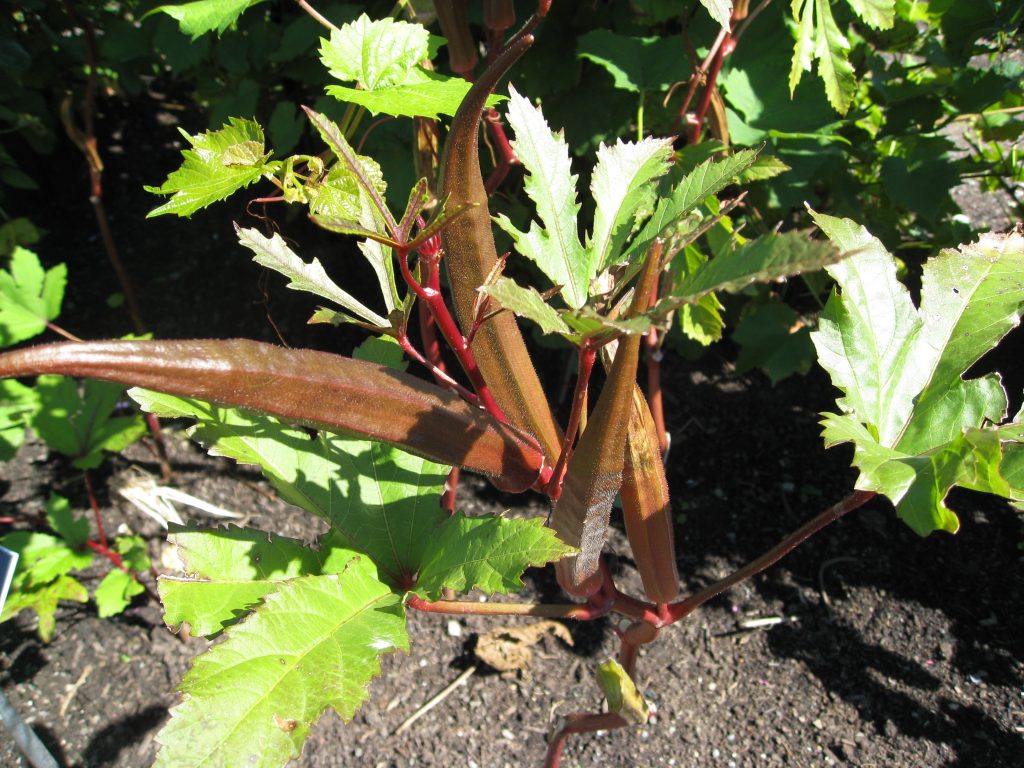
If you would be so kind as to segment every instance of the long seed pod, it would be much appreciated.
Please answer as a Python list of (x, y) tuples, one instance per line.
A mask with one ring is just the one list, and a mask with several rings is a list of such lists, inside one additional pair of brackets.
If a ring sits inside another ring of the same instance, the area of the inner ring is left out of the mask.
[[(630, 335), (620, 340), (608, 377), (568, 466), (561, 495), (553, 508), (550, 525), (562, 540), (580, 550), (579, 554), (556, 562), (556, 574), (563, 589), (575, 596), (590, 596), (600, 587), (599, 559), (613, 503), (622, 483), (626, 441), (632, 408), (641, 339), (640, 335)], [(647, 308), (654, 283), (660, 273), (661, 242), (655, 241), (636, 289), (630, 311), (631, 315)]]
[(656, 603), (668, 603), (678, 595), (679, 579), (675, 558), (675, 550), (669, 491), (659, 448), (657, 430), (649, 407), (640, 387), (634, 387), (628, 428), (622, 484), (620, 494), (626, 531), (642, 580), (647, 598)]
[(447, 39), (450, 64), (452, 70), (470, 80), (479, 58), (466, 15), (466, 0), (434, 0), (434, 7), (442, 33)]
[[(525, 32), (512, 39), (506, 48), (477, 80), (457, 111), (444, 147), (441, 176), (441, 196), (448, 195), (449, 205), (469, 206), (469, 210), (446, 226), (443, 232), (447, 266), (455, 310), (463, 332), (468, 334), (474, 323), (477, 291), (495, 267), (497, 258), (488, 203), (479, 161), (478, 137), (482, 112), (487, 98), (499, 79), (532, 44), (533, 38), (528, 32), (533, 22), (528, 22)], [(484, 378), (505, 414), (514, 425), (537, 438), (550, 464), (554, 464), (560, 452), (561, 436), (514, 316), (507, 311), (487, 320), (475, 335), (472, 350)]]
[(292, 350), (250, 340), (116, 341), (49, 344), (0, 354), (0, 378), (52, 373), (119, 382), (224, 405), (250, 408), (293, 422), (342, 434), (352, 434), (384, 442), (429, 459), (483, 472), (502, 490), (522, 491), (534, 485), (543, 467), (543, 455), (531, 437), (475, 408), (445, 390), (401, 372), (380, 365), (313, 350)]

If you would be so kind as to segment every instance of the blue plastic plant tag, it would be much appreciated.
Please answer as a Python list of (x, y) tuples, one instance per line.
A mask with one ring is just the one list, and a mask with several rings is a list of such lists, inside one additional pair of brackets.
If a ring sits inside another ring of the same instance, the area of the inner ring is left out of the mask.
[(0, 546), (0, 614), (2, 612), (16, 568), (19, 556), (17, 553)]

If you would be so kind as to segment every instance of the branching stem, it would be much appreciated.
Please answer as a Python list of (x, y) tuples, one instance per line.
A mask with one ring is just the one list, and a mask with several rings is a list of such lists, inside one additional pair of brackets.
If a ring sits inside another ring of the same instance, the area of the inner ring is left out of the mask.
[(691, 596), (668, 607), (667, 613), (671, 623), (680, 620), (711, 599), (738, 583), (759, 573), (777, 562), (811, 536), (848, 513), (862, 506), (877, 495), (874, 491), (857, 491), (852, 493), (802, 526), (777, 545), (731, 574)]

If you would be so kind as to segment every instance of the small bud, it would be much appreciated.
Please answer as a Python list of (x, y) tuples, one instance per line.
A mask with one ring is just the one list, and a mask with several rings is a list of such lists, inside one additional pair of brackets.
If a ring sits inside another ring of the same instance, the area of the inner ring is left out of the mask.
[(472, 73), (479, 59), (476, 45), (472, 37), (467, 18), (465, 0), (435, 0), (434, 5), (442, 32), (448, 41), (449, 58), (451, 69), (467, 79), (472, 79)]

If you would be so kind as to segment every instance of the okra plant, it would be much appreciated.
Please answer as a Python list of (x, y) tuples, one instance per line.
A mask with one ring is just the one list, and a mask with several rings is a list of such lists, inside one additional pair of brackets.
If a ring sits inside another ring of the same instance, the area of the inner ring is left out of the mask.
[[(954, 485), (1024, 502), (1024, 415), (1007, 419), (1007, 398), (997, 373), (966, 381), (962, 375), (1018, 323), (1024, 304), (1024, 236), (1019, 231), (943, 252), (925, 264), (919, 304), (897, 279), (895, 258), (866, 229), (849, 220), (811, 212), (826, 240), (798, 230), (747, 240), (737, 233), (710, 258), (697, 242), (740, 202), (735, 183), (757, 160), (756, 150), (720, 153), (673, 180), (673, 139), (646, 137), (601, 147), (591, 176), (592, 220), (583, 221), (567, 145), (532, 101), (510, 88), (506, 100), (491, 93), (541, 33), (547, 2), (504, 44), (510, 3), (489, 2), (494, 34), (487, 66), (471, 84), (422, 67), (432, 41), (425, 28), (402, 21), (361, 19), (329, 32), (320, 54), (334, 78), (331, 94), (372, 111), (415, 117), (421, 130), (440, 115), (453, 114), (436, 177), (415, 184), (402, 211), (392, 210), (381, 168), (351, 146), (358, 108), (338, 124), (312, 108), (305, 111), (327, 151), (274, 160), (257, 122), (241, 119), (188, 139), (183, 166), (152, 191), (170, 198), (152, 213), (186, 215), (263, 179), (278, 191), (259, 200), (306, 207), (314, 223), (356, 239), (381, 288), (376, 306), (356, 298), (328, 275), (343, 266), (303, 260), (280, 234), (237, 225), (238, 240), (260, 262), (321, 302), (310, 322), (360, 325), (372, 338), (351, 357), (242, 340), (105, 341), (29, 347), (0, 355), (0, 375), (68, 374), (126, 383), (145, 411), (196, 420), (191, 435), (213, 453), (260, 466), (283, 498), (330, 523), (316, 545), (246, 528), (174, 527), (169, 536), (183, 562), (184, 576), (162, 576), (159, 589), (168, 625), (223, 640), (195, 659), (180, 688), (184, 697), (159, 735), (158, 765), (281, 765), (297, 757), (316, 720), (330, 707), (348, 721), (364, 702), (381, 655), (409, 648), (406, 612), (536, 616), (584, 621), (615, 614), (621, 621), (619, 658), (601, 664), (597, 677), (608, 703), (604, 711), (570, 713), (552, 734), (545, 764), (556, 767), (569, 735), (645, 723), (648, 709), (636, 681), (639, 649), (724, 590), (770, 566), (814, 533), (878, 495), (887, 498), (920, 535), (959, 527), (943, 500)], [(813, 338), (821, 362), (843, 394), (823, 420), (825, 445), (853, 442), (859, 478), (851, 492), (756, 560), (698, 592), (680, 598), (669, 493), (654, 415), (636, 380), (642, 339), (677, 314), (709, 306), (715, 295), (824, 268), (836, 283)], [(502, 103), (536, 215), (524, 228), (504, 216), (492, 218), (479, 155), (482, 116), (493, 126)], [(505, 492), (539, 491), (552, 501), (548, 520), (465, 516), (444, 491), (454, 467), (480, 473)], [(578, 363), (571, 412), (564, 424), (556, 422), (517, 318), (573, 345)], [(570, 600), (557, 605), (457, 599), (468, 592), (515, 594), (525, 568), (550, 563)], [(623, 594), (606, 566), (605, 535), (617, 496), (645, 594)], [(507, 260), (529, 259), (549, 282), (528, 286), (503, 274)], [(511, 237), (516, 255), (497, 256), (495, 229)], [(444, 340), (461, 370), (446, 368), (436, 342)], [(598, 363), (607, 372), (599, 389), (590, 380)], [(432, 377), (429, 382), (404, 370), (410, 363)]]

